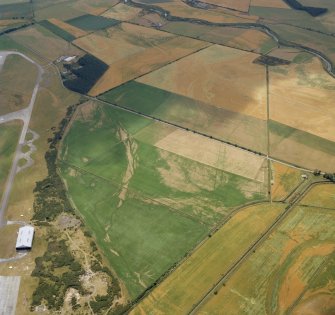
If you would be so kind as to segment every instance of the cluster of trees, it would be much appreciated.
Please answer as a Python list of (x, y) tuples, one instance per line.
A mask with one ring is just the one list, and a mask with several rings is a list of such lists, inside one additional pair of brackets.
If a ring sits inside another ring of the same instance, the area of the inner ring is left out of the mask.
[[(77, 262), (69, 251), (67, 246), (65, 240), (59, 240), (54, 236), (50, 238), (47, 250), (43, 256), (35, 259), (36, 266), (31, 275), (39, 278), (39, 284), (32, 296), (32, 308), (39, 305), (44, 302), (49, 309), (59, 310), (63, 306), (65, 293), (70, 288), (75, 288), (82, 294), (86, 294), (79, 280), (80, 276), (84, 274), (84, 270), (79, 262)], [(64, 272), (59, 272), (61, 267)]]
[(288, 65), (292, 62), (279, 58), (270, 56), (261, 55), (263, 56), (261, 56), (254, 60), (254, 63), (264, 65), (273, 66), (284, 65)]
[(324, 173), (324, 178), (325, 178), (333, 182), (335, 182), (335, 173), (326, 173), (325, 175)]
[(33, 220), (38, 224), (48, 222), (54, 220), (61, 212), (69, 212), (74, 214), (74, 210), (67, 197), (65, 187), (57, 171), (57, 167), (56, 165), (58, 152), (57, 145), (62, 138), (62, 136), (77, 107), (80, 103), (68, 107), (65, 118), (60, 122), (59, 130), (54, 132), (53, 138), (48, 139), (49, 143), (49, 149), (45, 155), (48, 171), (48, 175), (44, 180), (37, 182), (34, 191), (35, 195)]
[(77, 63), (69, 64), (64, 64), (64, 66), (68, 71), (69, 73), (61, 75), (66, 87), (71, 90), (82, 94), (86, 94), (94, 85), (105, 72), (108, 68), (108, 65), (103, 62), (90, 54), (87, 54), (79, 59)]

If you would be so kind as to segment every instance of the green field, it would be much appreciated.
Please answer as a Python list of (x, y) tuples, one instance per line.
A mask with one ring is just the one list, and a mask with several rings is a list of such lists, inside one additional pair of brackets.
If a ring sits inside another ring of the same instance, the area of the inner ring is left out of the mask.
[(98, 242), (115, 270), (128, 289), (131, 297), (134, 298), (185, 255), (190, 250), (218, 223), (236, 207), (250, 201), (265, 199), (265, 184), (226, 172), (158, 148), (153, 143), (159, 139), (142, 131), (153, 125), (153, 121), (107, 106), (86, 105), (77, 113), (77, 117), (63, 142), (61, 156), (61, 172), (67, 183), (69, 195), (89, 226), (95, 234)]
[(17, 122), (13, 122), (0, 125), (0, 135), (1, 133), (0, 142), (0, 201), (2, 196), (2, 195), (9, 172), (11, 168), (12, 162), (17, 145), (21, 130), (21, 125)]
[[(325, 268), (324, 263), (328, 263), (330, 256), (335, 251), (335, 235), (333, 225), (335, 215), (334, 211), (303, 207), (296, 207), (263, 244), (240, 268), (222, 288), (205, 303), (199, 313), (204, 314), (220, 314), (223, 307), (226, 314), (285, 314), (297, 305), (307, 289), (323, 288), (323, 292), (327, 294), (327, 289), (324, 285), (329, 281), (334, 282), (334, 274), (331, 268)], [(328, 290), (333, 290), (330, 285)]]
[(271, 120), (269, 121), (270, 139), (270, 152), (271, 156), (285, 161), (311, 169), (321, 169), (327, 171), (334, 171), (335, 153), (335, 143), (326, 139), (314, 135), (288, 126)]
[(56, 35), (64, 39), (65, 40), (70, 42), (74, 40), (75, 38), (73, 35), (60, 28), (46, 20), (42, 20), (44, 21), (39, 22), (39, 24), (47, 29)]
[(143, 300), (138, 305), (131, 314), (163, 314), (167, 315), (182, 314), (188, 314), (191, 310), (193, 305), (199, 301), (220, 279), (229, 269), (257, 239), (283, 210), (285, 205), (264, 203), (244, 208), (236, 214), (218, 231), (205, 242), (177, 269), (160, 285), (156, 288)]
[(28, 106), (36, 82), (37, 74), (37, 69), (35, 65), (18, 55), (8, 55), (0, 73), (0, 96), (1, 100), (0, 109), (0, 115), (19, 110)]
[(204, 133), (208, 135), (234, 143), (262, 152), (266, 152), (266, 122), (253, 117), (233, 112), (204, 103), (148, 85), (132, 81), (103, 94), (100, 98), (109, 102), (123, 106), (184, 127)]
[[(249, 33), (248, 40), (240, 40), (243, 35), (246, 31), (246, 29), (239, 28), (210, 26), (199, 24), (195, 24), (187, 22), (169, 22), (161, 28), (164, 30), (176, 34), (190, 37), (218, 44), (254, 52), (265, 53), (272, 49), (276, 45), (275, 41), (265, 35), (263, 36), (255, 30), (253, 36)], [(260, 38), (257, 38), (257, 34)]]
[(66, 21), (67, 23), (86, 31), (95, 31), (113, 26), (121, 22), (118, 21), (113, 19), (106, 18), (101, 16), (97, 16), (89, 14), (86, 14)]
[(21, 3), (16, 1), (15, 3), (3, 4), (2, 5), (0, 1), (0, 19), (8, 19), (17, 18), (21, 19), (28, 18), (32, 18), (33, 14), (32, 5), (30, 2), (23, 2)]

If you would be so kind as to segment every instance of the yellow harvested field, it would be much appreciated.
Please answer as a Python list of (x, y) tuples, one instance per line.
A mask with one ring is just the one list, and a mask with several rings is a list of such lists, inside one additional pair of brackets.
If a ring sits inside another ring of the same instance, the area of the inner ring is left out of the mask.
[(335, 184), (321, 184), (312, 188), (306, 196), (302, 199), (301, 204), (306, 205), (318, 207), (322, 207), (335, 209)]
[(266, 181), (265, 174), (265, 170), (263, 166), (265, 158), (208, 138), (178, 129), (156, 142), (155, 146), (159, 148), (179, 155), (224, 171), (239, 175), (250, 179), (262, 182)]
[(48, 20), (48, 21), (53, 24), (64, 30), (77, 38), (80, 37), (87, 35), (87, 32), (84, 31), (65, 22), (55, 18), (52, 18)]
[(96, 56), (108, 64), (109, 68), (88, 94), (95, 96), (156, 69), (157, 69), (170, 62), (176, 60), (206, 47), (211, 44), (201, 41), (174, 35), (140, 26), (123, 23), (121, 27), (113, 28), (109, 29), (108, 37), (104, 37), (94, 34), (81, 38), (75, 41), (78, 46)]
[(141, 302), (136, 307), (130, 314), (135, 315), (151, 314), (164, 315), (186, 314), (192, 309), (192, 305), (199, 301), (227, 271), (232, 264), (237, 260), (266, 229), (272, 222), (284, 209), (284, 205), (278, 204), (260, 204), (244, 208), (241, 210), (217, 232), (205, 242), (185, 261)]
[(73, 42), (79, 47), (100, 59), (104, 61), (106, 64), (111, 65), (123, 59), (127, 59), (128, 56), (134, 56), (136, 53), (146, 51), (144, 50), (154, 46), (156, 42), (165, 42), (177, 36), (170, 34), (147, 28), (126, 23), (122, 23), (121, 25), (107, 29), (104, 33), (107, 36), (100, 35), (94, 33), (76, 40)]
[(302, 52), (297, 49), (291, 48), (276, 48), (272, 50), (271, 51), (268, 55), (286, 60), (292, 61), (297, 55), (301, 53)]
[(335, 141), (335, 108), (333, 100), (335, 99), (335, 82), (324, 70), (320, 62), (317, 58), (313, 58), (311, 62), (297, 65), (283, 66), (275, 67), (283, 70), (283, 73), (275, 70), (270, 71), (270, 113), (271, 119), (294, 128), (299, 129), (331, 141)]
[(256, 54), (217, 45), (214, 45), (206, 49), (198, 52), (162, 68), (138, 79), (136, 81), (146, 84), (197, 100), (214, 106), (220, 108), (266, 120), (266, 87), (265, 68), (252, 62), (259, 56)]
[[(240, 267), (215, 294), (211, 294), (203, 304), (197, 314), (206, 315), (218, 315), (281, 314), (288, 314), (299, 302), (305, 291), (313, 287), (312, 283), (319, 274), (321, 268), (334, 252), (335, 248), (333, 223), (334, 219), (334, 211), (303, 207), (296, 207), (271, 234), (262, 245), (257, 248), (254, 254), (248, 257)], [(325, 313), (294, 313), (299, 314), (327, 314)], [(331, 274), (331, 269), (327, 272)]]
[(271, 188), (272, 192), (272, 200), (277, 201), (283, 200), (302, 180), (300, 171), (283, 164), (275, 162), (271, 162), (272, 170), (272, 184)]
[(38, 25), (33, 25), (35, 26), (25, 28), (9, 34), (8, 36), (20, 44), (34, 51), (38, 48), (38, 53), (50, 61), (56, 60), (59, 57), (63, 55), (81, 55), (84, 53), (82, 51), (55, 35), (51, 32), (46, 29), (41, 27)]
[(258, 31), (259, 30), (249, 29), (251, 30), (246, 30), (244, 31), (239, 35), (227, 42), (227, 46), (230, 46), (238, 48), (246, 49), (254, 51), (261, 51), (262, 45), (270, 39), (267, 35), (262, 32)]
[(250, 0), (206, 0), (205, 2), (209, 4), (213, 4), (218, 6), (222, 6), (222, 7), (231, 9), (239, 11), (248, 12), (250, 3)]
[(132, 19), (136, 17), (142, 10), (138, 8), (129, 6), (122, 3), (120, 3), (103, 13), (103, 17), (111, 18), (122, 21), (127, 21)]
[(249, 5), (254, 6), (262, 7), (277, 8), (290, 9), (290, 7), (282, 0), (270, 0), (272, 1), (266, 0), (251, 0), (251, 4)]

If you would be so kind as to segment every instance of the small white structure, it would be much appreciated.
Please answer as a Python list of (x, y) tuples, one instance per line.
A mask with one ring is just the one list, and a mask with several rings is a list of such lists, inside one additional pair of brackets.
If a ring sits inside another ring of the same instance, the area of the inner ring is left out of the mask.
[(30, 226), (24, 226), (19, 229), (16, 245), (16, 249), (18, 250), (31, 249), (34, 235), (34, 227)]
[(70, 56), (65, 58), (64, 57), (64, 61), (68, 63), (69, 63), (76, 59), (76, 56)]

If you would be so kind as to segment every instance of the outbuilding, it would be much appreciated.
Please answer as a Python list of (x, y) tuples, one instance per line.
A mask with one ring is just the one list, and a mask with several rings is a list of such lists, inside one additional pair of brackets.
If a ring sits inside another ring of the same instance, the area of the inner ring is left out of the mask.
[(28, 226), (24, 226), (19, 229), (18, 235), (16, 243), (16, 250), (22, 250), (31, 249), (34, 235), (34, 227), (30, 226), (26, 225)]

